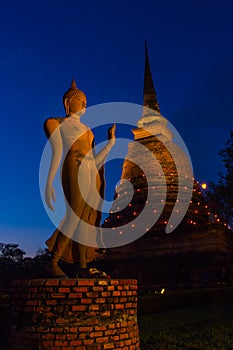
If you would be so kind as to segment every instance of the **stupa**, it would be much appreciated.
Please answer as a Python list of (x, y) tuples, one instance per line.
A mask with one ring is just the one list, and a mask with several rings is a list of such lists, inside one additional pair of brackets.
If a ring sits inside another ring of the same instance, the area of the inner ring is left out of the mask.
[[(144, 232), (151, 232), (155, 230), (161, 232), (171, 232), (175, 228), (173, 223), (170, 219), (172, 213), (174, 221), (179, 222), (182, 207), (186, 211), (189, 205), (189, 200), (187, 204), (187, 193), (191, 196), (193, 184), (192, 172), (189, 157), (173, 139), (173, 133), (167, 119), (161, 115), (158, 101), (152, 77), (149, 61), (147, 45), (145, 43), (145, 60), (144, 83), (143, 95), (144, 97), (142, 117), (138, 121), (137, 128), (133, 129), (134, 141), (129, 144), (128, 149), (128, 153), (124, 161), (120, 183), (116, 190), (115, 197), (115, 202), (110, 213), (103, 226), (116, 228), (124, 225), (130, 222), (135, 225), (134, 221), (142, 212), (146, 206), (150, 208), (146, 211), (147, 219), (143, 214), (143, 221), (145, 221)], [(132, 199), (125, 207), (128, 197), (127, 186), (129, 181), (133, 187), (133, 194)]]
[[(142, 117), (138, 120), (137, 128), (133, 129), (134, 139), (128, 146), (128, 153), (123, 164), (121, 179), (114, 195), (115, 200), (109, 215), (103, 223), (103, 227), (112, 228), (118, 234), (125, 236), (124, 228), (131, 223), (132, 228), (131, 237), (136, 229), (135, 219), (140, 218), (140, 215), (144, 215), (140, 223), (141, 237), (128, 244), (108, 249), (103, 262), (104, 267), (113, 275), (139, 278), (139, 286), (150, 284), (162, 284), (175, 289), (179, 283), (200, 284), (202, 272), (210, 266), (216, 266), (220, 268), (232, 259), (231, 247), (233, 243), (227, 232), (227, 227), (220, 224), (217, 216), (213, 214), (203, 193), (200, 185), (193, 177), (188, 155), (173, 138), (173, 131), (167, 119), (161, 115), (150, 67), (147, 46), (145, 42), (145, 61)], [(129, 203), (128, 182), (132, 185), (132, 197)], [(143, 212), (146, 207), (149, 208), (146, 218)], [(187, 204), (187, 191), (190, 196)]]

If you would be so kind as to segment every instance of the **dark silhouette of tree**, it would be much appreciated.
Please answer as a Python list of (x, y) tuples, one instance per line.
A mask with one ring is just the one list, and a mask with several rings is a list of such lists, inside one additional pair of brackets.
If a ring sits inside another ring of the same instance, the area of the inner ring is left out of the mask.
[(18, 279), (37, 278), (42, 278), (51, 277), (47, 267), (51, 258), (51, 254), (49, 253), (47, 249), (42, 249), (38, 251), (34, 257), (25, 257), (25, 252), (20, 248), (18, 244), (9, 243), (5, 244), (0, 242), (0, 288), (5, 288), (10, 286), (12, 280)]
[(225, 148), (219, 151), (218, 155), (219, 154), (222, 158), (225, 168), (225, 173), (220, 173), (217, 183), (210, 183), (210, 190), (208, 194), (209, 200), (211, 204), (212, 209), (218, 214), (221, 219), (225, 222), (232, 228), (233, 226), (233, 131), (230, 132), (230, 137), (225, 144)]
[(18, 244), (11, 244), (13, 243), (6, 244), (0, 243), (0, 258), (3, 259), (9, 259), (15, 262), (17, 262), (21, 261), (26, 253), (21, 249), (20, 249)]

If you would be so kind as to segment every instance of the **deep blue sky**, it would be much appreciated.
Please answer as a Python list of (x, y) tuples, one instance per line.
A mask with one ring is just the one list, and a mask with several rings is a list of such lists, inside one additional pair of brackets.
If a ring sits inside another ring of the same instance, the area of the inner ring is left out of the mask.
[(50, 116), (63, 115), (62, 96), (70, 84), (71, 76), (75, 77), (79, 87), (86, 92), (89, 106), (105, 102), (120, 101), (141, 104), (142, 98), (144, 59), (144, 39), (147, 39), (151, 66), (162, 114), (177, 128), (188, 148), (192, 159), (195, 177), (199, 180), (215, 180), (222, 167), (221, 159), (217, 154), (229, 137), (232, 121), (233, 108), (232, 97), (233, 75), (233, 2), (229, 0), (194, 0), (158, 0), (130, 1), (124, 0), (76, 1), (66, 0), (14, 1), (1, 3), (0, 20), (0, 30), (1, 44), (0, 48), (1, 130), (0, 142), (2, 153), (1, 177), (0, 242), (17, 242), (29, 254), (44, 246), (45, 239), (49, 237), (53, 227), (46, 214), (40, 198), (38, 182), (38, 169), (42, 151), (46, 141), (43, 131), (43, 121)]

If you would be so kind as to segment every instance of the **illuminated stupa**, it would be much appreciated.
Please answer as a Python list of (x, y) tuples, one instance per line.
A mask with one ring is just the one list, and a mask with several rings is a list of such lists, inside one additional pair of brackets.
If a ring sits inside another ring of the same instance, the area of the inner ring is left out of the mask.
[[(187, 179), (190, 179), (190, 164), (187, 156), (176, 142), (169, 121), (160, 114), (160, 109), (155, 90), (149, 63), (147, 47), (146, 48), (144, 86), (144, 102), (142, 116), (139, 120), (136, 128), (132, 131), (135, 139), (128, 146), (128, 153), (123, 164), (121, 179), (116, 189), (114, 204), (109, 215), (102, 226), (110, 228), (117, 234), (125, 235), (125, 227), (131, 225), (131, 236), (136, 230), (135, 221), (143, 212), (145, 207), (149, 206), (150, 215), (143, 217), (144, 226), (141, 232), (141, 237), (123, 245), (107, 249), (107, 253), (99, 264), (113, 276), (135, 278), (139, 279), (139, 286), (142, 292), (148, 288), (156, 289), (159, 285), (170, 289), (183, 287), (192, 288), (202, 284), (202, 273), (207, 269), (214, 269), (213, 274), (218, 274), (222, 266), (226, 266), (232, 260), (232, 253), (233, 239), (223, 224), (219, 224), (218, 216), (212, 214), (202, 188), (196, 180), (188, 182), (191, 187), (187, 188)], [(186, 206), (185, 216), (179, 214), (183, 199)], [(180, 224), (173, 228), (170, 220), (172, 215)], [(149, 151), (149, 155), (145, 152), (137, 146), (142, 146)], [(150, 227), (149, 222), (154, 215), (154, 224)], [(187, 204), (186, 190), (191, 194)], [(155, 157), (156, 161), (151, 161), (150, 155)], [(131, 183), (131, 195), (129, 189), (129, 183)]]
[[(131, 222), (135, 226), (134, 219), (138, 217), (146, 206), (150, 207), (149, 222), (154, 222), (154, 225), (147, 227), (147, 218), (143, 217), (145, 225), (143, 234), (148, 231), (171, 232), (174, 224), (169, 222), (172, 211), (179, 221), (180, 209), (177, 205), (177, 201), (182, 201), (182, 197), (185, 199), (187, 191), (192, 192), (192, 171), (188, 157), (183, 151), (178, 144), (173, 141), (173, 134), (167, 119), (161, 115), (158, 101), (152, 77), (149, 61), (147, 46), (145, 44), (145, 60), (144, 83), (143, 95), (144, 99), (142, 117), (138, 121), (137, 128), (133, 129), (134, 139), (128, 146), (128, 153), (124, 161), (121, 179), (115, 193), (115, 201), (109, 216), (105, 221), (103, 227), (112, 227), (115, 229)], [(129, 203), (127, 203), (128, 195), (128, 181), (133, 185), (133, 196)]]

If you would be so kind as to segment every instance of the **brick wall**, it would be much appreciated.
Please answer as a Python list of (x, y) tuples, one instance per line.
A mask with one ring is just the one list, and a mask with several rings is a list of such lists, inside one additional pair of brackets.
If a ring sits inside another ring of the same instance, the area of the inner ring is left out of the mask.
[(11, 302), (11, 350), (84, 350), (88, 349), (93, 350), (111, 349), (116, 350), (139, 350), (139, 334), (137, 320), (137, 280), (114, 279), (38, 279), (34, 280), (14, 281), (12, 285)]

